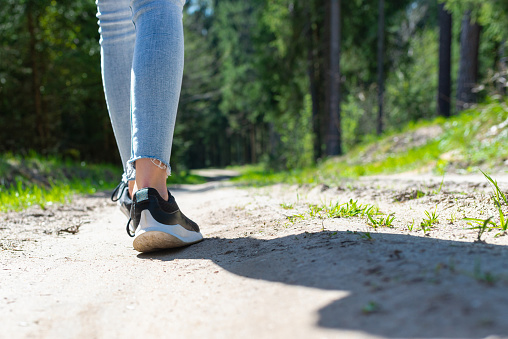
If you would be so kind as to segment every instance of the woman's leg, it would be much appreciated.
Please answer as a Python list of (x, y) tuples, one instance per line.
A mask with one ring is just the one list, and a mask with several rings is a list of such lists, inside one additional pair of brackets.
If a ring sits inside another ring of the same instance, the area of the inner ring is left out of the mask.
[(136, 29), (136, 38), (131, 77), (131, 125), (132, 145), (131, 158), (128, 162), (127, 172), (128, 178), (136, 180), (134, 190), (145, 187), (154, 187), (163, 198), (167, 199), (166, 177), (171, 173), (169, 163), (178, 104), (182, 82), (184, 50), (182, 15), (184, 0), (133, 0), (131, 4), (132, 8), (132, 16)]
[(130, 101), (130, 93), (131, 73), (136, 35), (134, 25), (132, 21), (132, 12), (130, 6), (130, 0), (96, 0), (98, 13), (101, 51), (101, 62), (102, 76), (107, 105), (115, 136), (124, 168), (124, 182), (127, 178), (126, 174), (127, 162), (130, 158), (131, 144)]

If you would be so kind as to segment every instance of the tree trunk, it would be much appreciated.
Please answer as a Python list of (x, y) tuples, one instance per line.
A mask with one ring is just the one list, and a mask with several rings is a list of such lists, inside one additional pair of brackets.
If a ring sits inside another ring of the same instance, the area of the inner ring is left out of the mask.
[(247, 131), (246, 132), (243, 136), (242, 134), (243, 148), (243, 164), (248, 164), (251, 162), (249, 162), (251, 157), (250, 154), (250, 138)]
[(378, 57), (377, 64), (378, 86), (378, 106), (377, 129), (377, 134), (380, 135), (383, 131), (383, 117), (384, 95), (384, 76), (383, 72), (384, 66), (384, 40), (385, 18), (385, 11), (384, 0), (379, 0), (378, 19), (378, 42), (377, 49)]
[(257, 159), (256, 144), (257, 146), (256, 139), (256, 126), (255, 124), (251, 124), (250, 131), (250, 143), (251, 163), (253, 164), (257, 163)]
[(507, 84), (508, 71), (507, 64), (507, 58), (505, 54), (506, 46), (506, 40), (503, 40), (500, 44), (498, 51), (499, 58), (498, 67), (498, 71), (500, 75), (499, 79), (497, 82), (498, 86), (498, 90), (501, 95), (506, 96)]
[(308, 46), (307, 61), (309, 84), (309, 88), (312, 104), (312, 121), (313, 137), (314, 161), (317, 161), (322, 155), (321, 144), (322, 146), (320, 119), (319, 98), (317, 94), (316, 77), (316, 59), (314, 46), (318, 45), (318, 41), (314, 42), (314, 30), (312, 26), (312, 20), (309, 12), (309, 19), (307, 33)]
[(479, 43), (481, 27), (476, 23), (471, 23), (471, 13), (469, 10), (464, 16), (461, 27), (461, 39), (460, 58), (457, 91), (457, 101), (456, 105), (458, 112), (466, 109), (476, 102), (476, 93), (472, 92), (477, 82), (478, 64)]
[(329, 121), (327, 138), (326, 143), (326, 152), (329, 156), (342, 154), (341, 141), (340, 96), (340, 0), (331, 0), (330, 21), (330, 46), (329, 91)]
[(450, 107), (451, 99), (451, 55), (452, 33), (452, 15), (444, 8), (444, 4), (439, 4), (439, 25), (440, 29), (439, 52), (439, 63), (438, 104), (437, 106), (439, 115), (446, 117), (450, 117), (451, 112)]
[(29, 1), (26, 8), (27, 12), (27, 26), (30, 38), (29, 42), (30, 64), (32, 76), (32, 92), (34, 103), (34, 107), (36, 119), (35, 131), (39, 138), (38, 142), (41, 146), (41, 148), (45, 148), (46, 140), (43, 115), (42, 102), (40, 87), (40, 76), (39, 72), (37, 51), (36, 48), (37, 40), (34, 23), (33, 10), (32, 5)]
[(273, 123), (274, 122), (270, 122), (268, 123), (269, 135), (269, 149), (270, 159), (275, 159), (278, 155), (278, 150), (280, 142), (280, 136), (277, 132)]

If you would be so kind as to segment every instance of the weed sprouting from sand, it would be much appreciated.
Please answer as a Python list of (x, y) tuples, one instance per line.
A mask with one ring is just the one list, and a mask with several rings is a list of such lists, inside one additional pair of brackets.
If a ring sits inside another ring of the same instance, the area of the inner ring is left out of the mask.
[[(496, 180), (492, 179), (491, 176), (482, 171), (481, 172), (490, 183), (493, 190), (491, 197), (498, 212), (499, 222), (492, 220), (494, 217), (492, 216), (486, 219), (476, 218), (471, 218), (467, 217), (462, 220), (470, 221), (471, 229), (479, 229), (478, 241), (481, 241), (480, 238), (483, 233), (489, 228), (501, 229), (503, 233), (507, 231), (508, 227), (508, 216), (503, 209), (504, 208), (505, 210), (508, 205), (508, 198), (506, 194), (502, 192)], [(472, 225), (476, 222), (476, 226)]]
[(506, 231), (508, 227), (508, 218), (505, 214), (503, 210), (503, 205), (508, 207), (508, 198), (506, 194), (500, 189), (496, 180), (492, 179), (489, 175), (482, 171), (483, 174), (487, 179), (490, 183), (493, 189), (494, 193), (492, 196), (495, 205), (498, 211), (499, 219), (499, 223), (497, 226), (494, 222), (495, 227), (502, 229), (504, 231)]
[(292, 225), (293, 224), (297, 222), (297, 221), (305, 219), (305, 215), (301, 214), (297, 214), (289, 216), (286, 217)]
[(380, 310), (380, 305), (377, 303), (373, 301), (371, 301), (365, 305), (362, 309), (362, 312), (367, 315), (370, 314), (374, 313)]
[(372, 205), (365, 205), (359, 204), (357, 200), (350, 199), (347, 203), (341, 204), (336, 204), (330, 207), (326, 212), (327, 216), (331, 218), (338, 218), (359, 217), (363, 217), (369, 215), (375, 215), (379, 214), (379, 209)]
[(420, 224), (420, 226), (425, 235), (427, 235), (430, 231), (433, 225), (439, 222), (438, 218), (437, 209), (437, 204), (434, 211), (435, 212), (424, 211), (426, 218), (424, 218)]
[(492, 217), (487, 218), (489, 219), (484, 220), (484, 223), (480, 226), (478, 226), (478, 233), (477, 240), (474, 242), (479, 242), (479, 243), (483, 242), (481, 239), (481, 237), (487, 228), (488, 226), (488, 224)]
[(455, 213), (451, 213), (450, 217), (447, 219), (450, 224), (454, 224), (455, 220), (456, 220), (456, 216)]
[(438, 189), (432, 192), (432, 194), (436, 194), (436, 195), (440, 193), (442, 189), (444, 182), (444, 178), (445, 176), (443, 175), (440, 185)]
[(380, 227), (393, 227), (393, 222), (395, 218), (396, 217), (392, 214), (386, 215), (386, 217), (381, 217), (376, 219), (372, 216), (370, 214), (366, 214), (370, 222), (369, 225), (375, 228)]
[(411, 231), (413, 230), (415, 224), (415, 220), (413, 219), (412, 218), (412, 223), (410, 224), (408, 224), (408, 230)]
[(487, 271), (483, 271), (481, 267), (481, 260), (477, 259), (474, 266), (473, 276), (477, 281), (490, 285), (494, 285), (497, 279), (496, 278), (493, 274)]
[(374, 240), (371, 235), (370, 232), (366, 232), (350, 231), (349, 230), (345, 233), (350, 234), (358, 235), (361, 239), (372, 241)]
[(284, 209), (293, 209), (294, 207), (294, 205), (293, 204), (285, 203), (281, 203), (280, 206)]
[(323, 209), (324, 211), (326, 207), (324, 206), (313, 205), (309, 205), (309, 213), (310, 217), (316, 218), (315, 217), (321, 218), (324, 216), (322, 215)]

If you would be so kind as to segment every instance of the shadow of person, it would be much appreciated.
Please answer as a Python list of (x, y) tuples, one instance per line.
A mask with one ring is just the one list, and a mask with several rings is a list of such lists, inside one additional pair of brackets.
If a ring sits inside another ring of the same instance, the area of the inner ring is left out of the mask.
[(355, 330), (388, 337), (465, 338), (492, 335), (508, 335), (508, 321), (504, 318), (508, 311), (508, 294), (506, 290), (508, 278), (508, 247), (385, 233), (364, 234), (353, 232), (324, 232), (304, 233), (271, 239), (243, 238), (210, 238), (189, 248), (144, 254), (140, 254), (138, 258), (165, 261), (177, 259), (208, 259), (230, 272), (243, 277), (326, 290), (349, 291), (348, 296), (333, 301), (319, 310), (319, 319), (316, 325), (332, 329)]

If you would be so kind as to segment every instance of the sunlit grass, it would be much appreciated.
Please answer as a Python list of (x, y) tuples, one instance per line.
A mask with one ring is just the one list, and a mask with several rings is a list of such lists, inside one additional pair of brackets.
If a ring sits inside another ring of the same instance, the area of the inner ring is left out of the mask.
[[(354, 178), (366, 175), (389, 174), (413, 171), (432, 171), (436, 174), (442, 175), (451, 168), (458, 172), (466, 173), (475, 171), (479, 168), (488, 169), (505, 167), (504, 162), (508, 160), (508, 103), (493, 100), (468, 110), (447, 120), (441, 117), (435, 119), (431, 121), (423, 121), (408, 125), (404, 130), (397, 132), (391, 132), (381, 137), (374, 136), (367, 138), (370, 142), (359, 145), (343, 156), (328, 159), (312, 167), (277, 172), (263, 169), (262, 165), (236, 168), (242, 174), (234, 180), (240, 183), (246, 183), (254, 185), (267, 185), (281, 182), (292, 184), (316, 183), (335, 184), (345, 178)], [(401, 138), (420, 128), (433, 126), (440, 128), (442, 132), (436, 137), (419, 146), (392, 152), (396, 137)], [(365, 152), (375, 150), (375, 157), (369, 160), (365, 159)]]
[(54, 203), (64, 203), (70, 201), (75, 194), (92, 194), (100, 190), (110, 190), (116, 185), (121, 173), (119, 169), (109, 165), (88, 164), (84, 162), (78, 162), (56, 157), (44, 157), (32, 152), (24, 156), (8, 154), (0, 155), (0, 212), (24, 209), (37, 204), (43, 208)]
[[(73, 196), (77, 194), (93, 194), (99, 191), (112, 190), (118, 183), (121, 177), (121, 168), (110, 165), (98, 164), (88, 164), (84, 162), (78, 162), (53, 156), (45, 157), (32, 152), (24, 156), (20, 155), (6, 154), (0, 155), (0, 212), (20, 210), (37, 204), (43, 208), (54, 203), (66, 203), (72, 200)], [(190, 184), (203, 183), (205, 178), (185, 172), (172, 174), (168, 179), (168, 184)]]
[(103, 183), (98, 185), (89, 181), (73, 180), (68, 182), (59, 181), (52, 183), (50, 187), (46, 188), (35, 185), (29, 185), (25, 184), (21, 181), (17, 181), (17, 184), (8, 188), (0, 187), (0, 212), (23, 209), (35, 205), (39, 205), (43, 209), (47, 206), (56, 203), (65, 203), (71, 201), (74, 194), (94, 194), (97, 190), (110, 189), (115, 185), (112, 183)]

